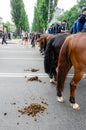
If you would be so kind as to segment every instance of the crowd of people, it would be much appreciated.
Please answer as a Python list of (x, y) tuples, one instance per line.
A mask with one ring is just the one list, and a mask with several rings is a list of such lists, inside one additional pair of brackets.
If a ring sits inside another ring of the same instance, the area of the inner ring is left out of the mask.
[[(74, 22), (71, 30), (69, 30), (68, 23), (68, 21), (67, 20), (63, 20), (60, 24), (56, 23), (58, 24), (53, 24), (48, 28), (48, 32), (46, 32), (50, 34), (65, 33), (69, 33), (73, 34), (83, 31), (83, 32), (86, 31), (86, 7), (84, 7), (83, 9), (82, 7), (82, 12), (80, 13), (78, 17)], [(32, 47), (36, 46), (35, 45), (34, 39), (35, 39), (37, 35), (38, 38), (37, 32), (35, 37), (35, 33), (30, 33), (29, 39), (31, 42)]]
[(49, 27), (48, 32), (48, 33), (53, 34), (62, 33), (69, 32), (73, 34), (78, 33), (76, 32), (86, 31), (86, 7), (84, 7), (83, 9), (82, 7), (82, 12), (80, 13), (78, 17), (74, 22), (71, 30), (69, 30), (68, 23), (66, 20), (64, 20), (60, 23), (62, 24), (60, 24), (56, 23), (58, 24), (53, 24)]
[(29, 41), (32, 46), (33, 47), (35, 47), (35, 36), (36, 38), (35, 32), (30, 33), (26, 32), (22, 34), (22, 38), (23, 44), (28, 45), (28, 43)]
[(61, 24), (56, 23), (58, 24), (53, 24), (49, 27), (48, 32), (48, 33), (53, 34), (61, 33), (66, 32), (68, 32), (68, 24), (66, 20), (64, 20), (61, 22)]
[(1, 42), (2, 46), (4, 44), (8, 44), (8, 40), (15, 39), (15, 38), (22, 39), (23, 44), (28, 45), (29, 41), (31, 44), (33, 48), (35, 45), (35, 41), (34, 43), (35, 37), (35, 33), (34, 32), (32, 33), (25, 32), (21, 33), (22, 34), (17, 36), (19, 37), (15, 36), (15, 33), (14, 35), (9, 32), (4, 32), (4, 30), (1, 34), (1, 40), (2, 38)]
[[(82, 7), (82, 12), (80, 13), (78, 17), (74, 22), (71, 30), (69, 30), (68, 23), (68, 21), (67, 20), (63, 20), (59, 25), (59, 23), (55, 24), (53, 24), (48, 28), (48, 32), (47, 33), (51, 34), (64, 33), (68, 32), (72, 34), (74, 34), (78, 32), (85, 31), (86, 31), (86, 7), (84, 7), (83, 9)], [(34, 41), (35, 35), (35, 33), (30, 33), (29, 36), (27, 32), (26, 32), (20, 36), (23, 40), (25, 44), (28, 44), (28, 39), (31, 43), (32, 47), (36, 46), (35, 45)], [(6, 42), (7, 39), (11, 39), (11, 37), (12, 37), (10, 32), (6, 33), (7, 32), (3, 32), (2, 35), (2, 44), (5, 44), (3, 43), (7, 44), (7, 40)], [(38, 36), (37, 34), (36, 36)]]

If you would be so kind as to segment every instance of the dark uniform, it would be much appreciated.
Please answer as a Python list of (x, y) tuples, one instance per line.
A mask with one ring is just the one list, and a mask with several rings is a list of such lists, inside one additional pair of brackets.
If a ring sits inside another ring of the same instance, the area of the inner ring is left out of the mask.
[(82, 9), (82, 13), (78, 19), (77, 19), (73, 28), (74, 31), (75, 29), (74, 33), (80, 32), (85, 30), (86, 32), (86, 7)]
[(67, 21), (65, 20), (63, 20), (61, 25), (59, 26), (58, 31), (59, 33), (63, 33), (67, 31)]

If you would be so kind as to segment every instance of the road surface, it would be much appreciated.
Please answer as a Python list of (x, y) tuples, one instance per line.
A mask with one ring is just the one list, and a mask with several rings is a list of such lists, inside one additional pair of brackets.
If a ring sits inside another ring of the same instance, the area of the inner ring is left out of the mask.
[[(81, 108), (80, 111), (76, 111), (71, 108), (69, 102), (69, 83), (72, 77), (73, 72), (72, 68), (70, 72), (65, 83), (65, 89), (63, 94), (65, 101), (63, 104), (57, 102), (56, 97), (56, 86), (52, 84), (50, 84), (49, 80), (48, 75), (44, 73), (43, 61), (43, 57), (40, 53), (38, 47), (32, 48), (30, 44), (30, 42), (28, 46), (24, 45), (21, 44), (21, 41), (17, 41), (13, 40), (15, 41), (10, 41), (8, 45), (1, 45), (0, 43), (0, 130), (86, 130), (86, 81), (85, 77), (82, 79), (78, 87), (76, 96), (77, 104), (78, 102)], [(24, 108), (24, 107), (29, 105), (32, 103), (39, 103), (40, 104), (42, 99), (49, 105), (43, 104), (46, 108), (44, 112), (42, 113), (38, 113), (35, 117), (29, 116), (26, 114), (22, 114), (17, 110)], [(28, 78), (32, 77), (37, 75), (42, 82), (32, 81), (28, 81), (27, 82)], [(40, 70), (36, 72), (31, 72), (32, 67), (33, 68), (38, 69)]]

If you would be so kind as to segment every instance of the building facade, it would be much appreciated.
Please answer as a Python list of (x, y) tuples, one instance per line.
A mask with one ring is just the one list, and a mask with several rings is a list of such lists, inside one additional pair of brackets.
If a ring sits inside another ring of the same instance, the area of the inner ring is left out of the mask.
[(6, 32), (7, 30), (7, 29), (4, 24), (3, 19), (4, 18), (0, 17), (0, 32), (4, 32), (2, 31)]
[(64, 9), (63, 9), (56, 7), (55, 10), (53, 17), (50, 23), (48, 24), (51, 25), (54, 23), (58, 23), (60, 21), (57, 20), (59, 16), (63, 14), (64, 13)]

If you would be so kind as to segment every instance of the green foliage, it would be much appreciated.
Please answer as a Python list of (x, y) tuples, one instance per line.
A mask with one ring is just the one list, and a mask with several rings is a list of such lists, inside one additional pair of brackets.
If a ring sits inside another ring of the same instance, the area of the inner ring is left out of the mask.
[[(49, 23), (52, 19), (55, 7), (57, 6), (58, 0), (37, 0), (37, 4), (35, 8), (34, 9), (34, 17), (32, 26), (32, 30), (35, 31), (43, 32), (43, 30), (46, 30), (48, 25), (48, 21)], [(64, 13), (64, 14), (59, 17), (58, 20), (60, 21), (64, 20), (64, 19), (68, 21), (69, 28), (70, 30), (74, 22), (78, 17), (78, 16), (81, 12), (82, 7), (86, 7), (86, 0), (79, 0), (79, 2), (69, 10), (65, 12)], [(50, 7), (50, 11), (49, 9)]]
[(57, 5), (58, 0), (54, 0), (53, 3), (54, 1), (54, 9)]
[(60, 21), (64, 20), (64, 19), (68, 21), (69, 29), (71, 28), (75, 20), (77, 19), (80, 12), (77, 7), (77, 5), (76, 5), (73, 7), (68, 11), (64, 12), (64, 14), (59, 17), (58, 20)]
[(8, 20), (5, 24), (6, 28), (7, 26), (7, 31), (10, 32), (11, 30), (11, 25), (9, 21)]
[(11, 7), (11, 11), (12, 19), (16, 26), (18, 32), (22, 31), (20, 30), (28, 31), (29, 29), (28, 17), (27, 16), (24, 5), (23, 0), (10, 0)]
[(78, 2), (78, 6), (81, 10), (83, 8), (81, 7), (86, 7), (86, 0), (81, 0)]
[(81, 12), (82, 8), (85, 7), (86, 7), (86, 0), (80, 0), (79, 2), (68, 11), (64, 12), (64, 14), (59, 17), (58, 20), (61, 21), (65, 19), (67, 20), (69, 25), (69, 28), (70, 30), (74, 22), (78, 17)]
[(21, 14), (19, 24), (21, 28), (21, 30), (25, 31), (29, 31), (29, 28), (28, 17), (23, 7), (21, 10)]
[[(42, 32), (47, 29), (48, 22), (48, 18), (50, 22), (51, 18), (52, 19), (54, 11), (55, 6), (56, 8), (57, 2), (59, 0), (50, 0), (50, 3), (49, 0), (37, 0), (37, 4), (35, 8), (34, 9), (34, 17), (32, 27), (32, 31)], [(49, 9), (50, 6), (50, 11)]]

